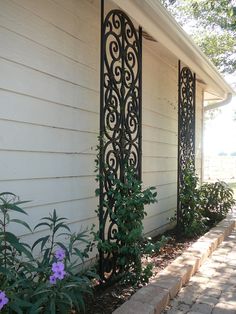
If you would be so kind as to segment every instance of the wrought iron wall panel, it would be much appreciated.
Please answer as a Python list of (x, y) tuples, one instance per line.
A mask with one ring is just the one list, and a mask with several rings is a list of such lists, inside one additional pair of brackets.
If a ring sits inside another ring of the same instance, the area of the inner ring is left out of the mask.
[(187, 67), (181, 67), (181, 64), (179, 60), (179, 71), (178, 110), (178, 191), (177, 214), (177, 222), (179, 221), (182, 212), (182, 208), (179, 196), (183, 187), (183, 172), (188, 164), (195, 165), (195, 101), (196, 79), (195, 74)]
[[(119, 179), (124, 180), (124, 169), (126, 164), (132, 165), (136, 171), (137, 177), (141, 179), (141, 109), (142, 93), (141, 79), (142, 57), (142, 31), (140, 27), (138, 33), (130, 19), (124, 12), (117, 10), (113, 10), (108, 13), (104, 19), (103, 14), (103, 0), (102, 3), (101, 46), (101, 86), (100, 129), (100, 215), (100, 238), (104, 241), (117, 241), (116, 236), (117, 225), (112, 218), (112, 213), (114, 210), (114, 201), (108, 193), (113, 184), (112, 176)], [(115, 274), (120, 271), (116, 266), (116, 258), (115, 254), (100, 252), (100, 274), (106, 273)]]

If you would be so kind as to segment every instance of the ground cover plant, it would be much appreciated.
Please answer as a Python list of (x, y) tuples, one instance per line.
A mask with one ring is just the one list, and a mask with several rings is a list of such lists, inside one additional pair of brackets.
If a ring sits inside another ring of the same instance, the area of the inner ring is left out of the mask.
[[(22, 242), (16, 235), (9, 231), (9, 226), (14, 223), (21, 224), (31, 232), (30, 226), (23, 220), (10, 218), (15, 211), (24, 215), (27, 213), (19, 206), (25, 202), (20, 202), (14, 194), (10, 193), (1, 193), (0, 196), (0, 303), (0, 311), (4, 313), (34, 314), (37, 313), (69, 313), (73, 309), (82, 312), (85, 310), (84, 298), (86, 294), (92, 293), (90, 279), (97, 276), (90, 271), (80, 271), (79, 268), (85, 257), (88, 257), (88, 252), (90, 249), (90, 242), (88, 241), (86, 232), (72, 233), (66, 222), (67, 219), (63, 217), (58, 217), (55, 209), (49, 217), (43, 217), (33, 230), (47, 227), (48, 233), (36, 240), (32, 246)], [(66, 239), (66, 246), (64, 242), (60, 242), (62, 238)], [(85, 249), (81, 249), (81, 243), (85, 244)], [(37, 253), (34, 251), (39, 248)]]

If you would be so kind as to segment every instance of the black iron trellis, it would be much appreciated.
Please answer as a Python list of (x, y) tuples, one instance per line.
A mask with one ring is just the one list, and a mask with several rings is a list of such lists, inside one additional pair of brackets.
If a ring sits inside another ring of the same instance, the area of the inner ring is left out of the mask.
[(178, 184), (177, 217), (177, 225), (179, 225), (182, 211), (182, 208), (180, 198), (180, 194), (184, 184), (183, 179), (183, 172), (187, 164), (195, 165), (195, 104), (196, 82), (196, 78), (195, 74), (187, 67), (181, 67), (181, 63), (179, 60), (178, 81), (179, 79), (178, 86)]
[[(131, 20), (125, 13), (120, 10), (111, 10), (104, 19), (104, 1), (102, 0), (101, 11), (101, 59), (100, 114), (100, 205), (99, 213), (100, 237), (102, 241), (117, 241), (116, 236), (117, 226), (111, 214), (114, 209), (114, 201), (109, 194), (109, 190), (112, 186), (111, 175), (123, 181), (124, 179), (124, 169), (126, 164), (131, 164), (134, 168), (139, 179), (141, 179), (141, 125), (142, 81), (141, 77), (142, 73), (142, 28), (137, 32)], [(117, 257), (115, 253), (106, 253), (100, 249), (100, 273), (103, 279), (105, 279), (104, 273), (110, 273), (110, 277), (120, 272), (116, 265)]]

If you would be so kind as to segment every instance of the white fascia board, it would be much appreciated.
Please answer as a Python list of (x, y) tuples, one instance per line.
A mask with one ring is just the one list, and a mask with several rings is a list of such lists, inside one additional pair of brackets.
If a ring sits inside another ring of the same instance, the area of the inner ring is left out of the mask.
[(223, 106), (227, 105), (231, 102), (232, 98), (232, 93), (230, 93), (226, 96), (228, 97), (222, 101), (219, 101), (212, 104), (213, 103), (206, 105), (208, 106), (204, 106), (204, 111), (213, 110), (217, 108), (219, 108)]
[(206, 88), (210, 93), (215, 94), (220, 98), (223, 99), (227, 97), (228, 93), (235, 93), (222, 77), (215, 67), (196, 45), (186, 33), (167, 11), (158, 0), (112, 0), (115, 3), (138, 23), (155, 39), (159, 42), (175, 55), (179, 59), (193, 70), (206, 84)]

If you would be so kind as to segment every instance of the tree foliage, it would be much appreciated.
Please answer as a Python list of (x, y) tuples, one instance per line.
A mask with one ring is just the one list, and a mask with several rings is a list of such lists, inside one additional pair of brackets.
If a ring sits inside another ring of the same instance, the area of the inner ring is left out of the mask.
[(236, 53), (235, 49), (236, 45), (236, 0), (217, 0), (219, 1), (211, 0), (162, 0), (163, 4), (177, 20), (183, 28), (185, 28), (193, 39), (203, 51), (221, 72), (232, 73), (236, 70)]

